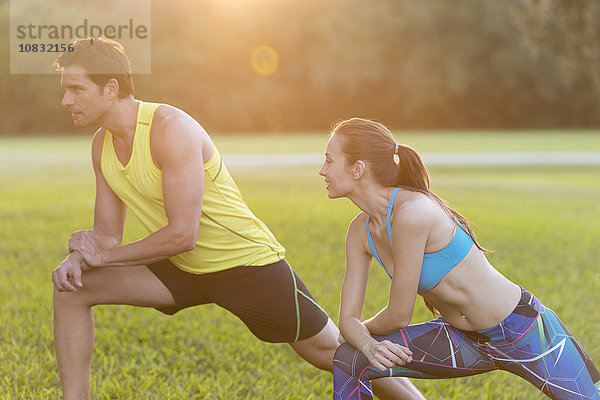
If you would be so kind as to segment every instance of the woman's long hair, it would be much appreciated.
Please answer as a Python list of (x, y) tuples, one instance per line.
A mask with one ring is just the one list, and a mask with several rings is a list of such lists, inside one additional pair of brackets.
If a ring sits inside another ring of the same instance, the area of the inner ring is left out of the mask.
[[(409, 145), (398, 144), (397, 158), (395, 158), (396, 143), (389, 129), (380, 123), (375, 121), (359, 118), (353, 118), (337, 123), (332, 130), (332, 135), (338, 135), (343, 138), (341, 146), (348, 164), (353, 164), (359, 160), (365, 162), (377, 183), (385, 187), (401, 187), (407, 190), (424, 194), (439, 204), (448, 215), (462, 226), (472, 239), (477, 248), (485, 252), (489, 251), (479, 244), (469, 224), (469, 220), (459, 213), (445, 201), (431, 191), (430, 186), (429, 174), (419, 154)], [(424, 300), (428, 309), (435, 315), (439, 313), (430, 303)]]

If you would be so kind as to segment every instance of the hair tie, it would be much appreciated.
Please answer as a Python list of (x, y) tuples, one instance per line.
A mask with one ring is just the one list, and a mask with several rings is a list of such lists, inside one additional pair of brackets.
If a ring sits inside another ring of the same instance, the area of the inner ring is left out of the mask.
[(397, 155), (398, 155), (399, 147), (399, 143), (396, 143), (395, 146), (394, 154)]
[(399, 143), (396, 143), (395, 145), (394, 156), (395, 157), (393, 157), (396, 164), (398, 164), (400, 163), (399, 150)]

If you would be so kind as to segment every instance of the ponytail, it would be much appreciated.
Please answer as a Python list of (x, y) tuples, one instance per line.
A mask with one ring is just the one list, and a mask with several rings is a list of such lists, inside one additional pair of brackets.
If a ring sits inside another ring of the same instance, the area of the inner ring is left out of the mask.
[(448, 215), (465, 229), (477, 247), (484, 252), (490, 252), (479, 244), (469, 224), (470, 221), (459, 213), (445, 201), (436, 195), (430, 188), (429, 176), (426, 168), (418, 152), (408, 145), (398, 144), (398, 156), (399, 162), (397, 163), (398, 173), (398, 178), (396, 182), (396, 186), (401, 186), (408, 190), (425, 194), (426, 195), (437, 202)]
[(429, 190), (430, 185), (429, 176), (425, 166), (419, 154), (410, 146), (402, 144), (397, 144), (398, 166), (398, 177), (397, 184), (400, 186), (405, 186), (420, 190), (425, 192)]

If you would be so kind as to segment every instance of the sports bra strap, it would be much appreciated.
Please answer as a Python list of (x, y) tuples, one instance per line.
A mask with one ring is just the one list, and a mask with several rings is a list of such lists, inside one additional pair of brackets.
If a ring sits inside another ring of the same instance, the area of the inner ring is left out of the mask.
[(371, 235), (369, 229), (369, 221), (370, 217), (368, 216), (367, 215), (366, 226), (366, 230), (369, 246), (372, 254), (382, 267), (391, 280), (391, 276), (388, 272), (379, 256), (375, 246)]
[[(393, 248), (392, 243), (392, 237), (391, 214), (395, 198), (397, 193), (402, 188), (394, 188), (391, 193), (387, 211), (386, 224), (391, 247)], [(369, 229), (369, 222), (370, 218), (367, 214), (366, 226), (366, 230), (368, 241), (369, 246), (372, 254), (383, 268), (387, 275), (391, 278), (390, 274), (388, 272), (379, 256), (375, 246), (371, 235)]]
[[(457, 219), (455, 219), (457, 226), (452, 239), (443, 249), (433, 253), (424, 253), (417, 293), (422, 293), (435, 287), (448, 273), (451, 270), (466, 257), (472, 247), (474, 242), (461, 222)], [(402, 188), (394, 188), (390, 196), (387, 213), (386, 224), (391, 247), (393, 250), (392, 239), (391, 213), (397, 192)], [(366, 225), (366, 230), (369, 246), (372, 254), (383, 268), (388, 276), (391, 277), (378, 254), (373, 239), (369, 230), (369, 222), (370, 218), (367, 214)]]
[(390, 200), (388, 205), (386, 221), (387, 229), (391, 248), (393, 248), (392, 241), (392, 233), (391, 218), (391, 214), (393, 207), (394, 202), (397, 192), (402, 189), (400, 188), (394, 188), (390, 196)]

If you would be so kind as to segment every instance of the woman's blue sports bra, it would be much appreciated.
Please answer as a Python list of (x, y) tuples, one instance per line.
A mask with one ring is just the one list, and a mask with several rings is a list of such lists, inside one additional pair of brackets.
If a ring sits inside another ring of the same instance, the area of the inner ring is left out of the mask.
[[(418, 293), (422, 293), (431, 289), (437, 285), (441, 280), (445, 276), (459, 263), (464, 259), (469, 252), (474, 242), (467, 232), (458, 224), (453, 238), (449, 244), (441, 250), (434, 253), (425, 253), (423, 259), (418, 288)], [(391, 194), (387, 212), (386, 225), (391, 247), (393, 250), (392, 237), (391, 214), (396, 194), (402, 188), (394, 188)], [(366, 225), (366, 229), (369, 246), (372, 254), (384, 269), (387, 275), (391, 278), (379, 256), (375, 247), (369, 228), (369, 216), (367, 216)]]

